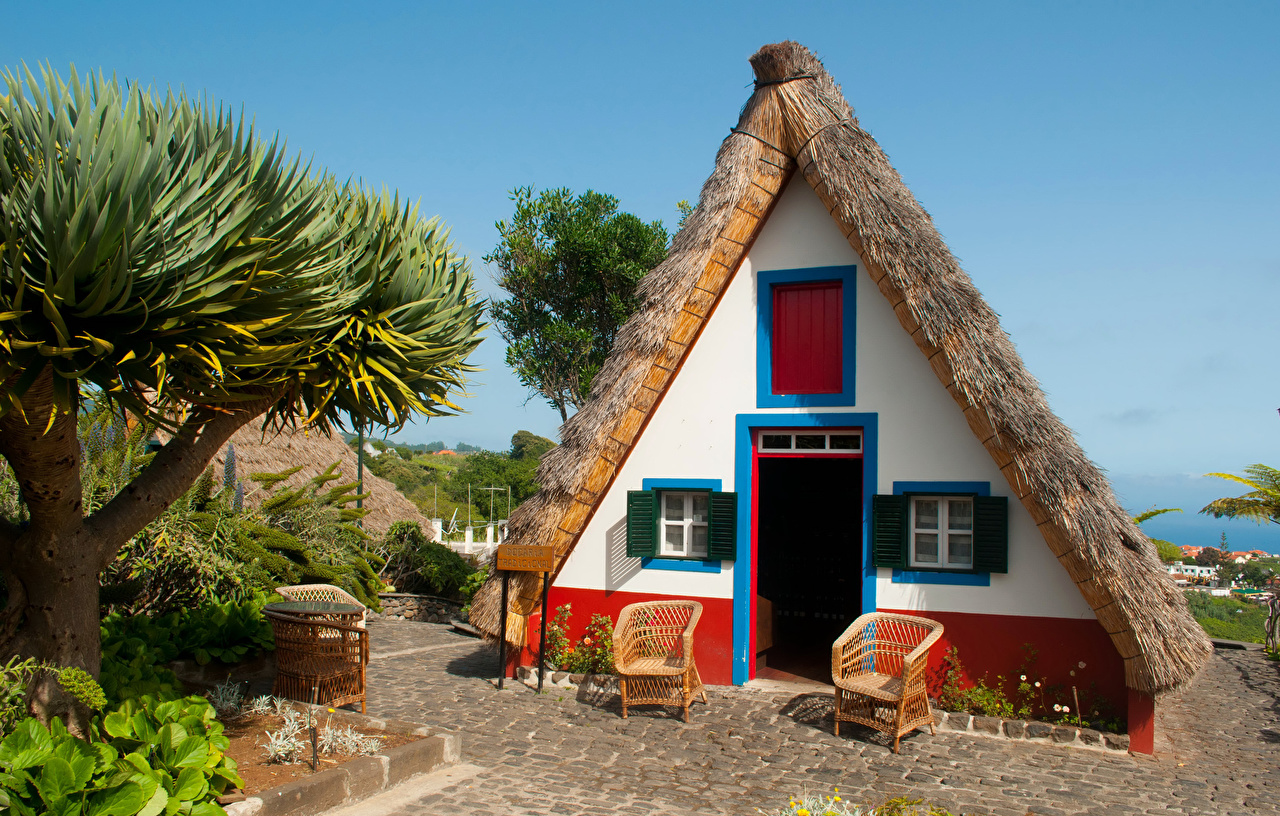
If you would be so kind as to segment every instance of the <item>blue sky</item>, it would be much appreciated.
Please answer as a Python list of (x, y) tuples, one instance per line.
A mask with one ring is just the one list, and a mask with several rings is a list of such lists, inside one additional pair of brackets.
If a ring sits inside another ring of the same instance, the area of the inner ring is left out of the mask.
[[(1274, 313), (1280, 298), (1280, 153), (1274, 148), (1280, 127), (1280, 5), (1273, 3), (832, 3), (635, 4), (61, 3), (56, 20), (38, 3), (8, 9), (0, 36), (0, 65), (49, 62), (65, 74), (69, 65), (214, 95), (335, 174), (397, 189), (452, 225), (456, 241), (474, 260), (480, 289), (497, 294), (480, 257), (495, 245), (493, 222), (510, 214), (507, 190), (522, 184), (601, 190), (619, 197), (625, 210), (674, 225), (677, 200), (695, 200), (717, 149), (750, 92), (749, 55), (763, 43), (795, 38), (817, 52), (1005, 323), (1031, 370), (1090, 456), (1109, 471), (1125, 507), (1180, 506), (1188, 511), (1149, 523), (1149, 532), (1181, 543), (1212, 544), (1225, 529), (1233, 546), (1280, 550), (1280, 528), (1206, 519), (1193, 511), (1236, 487), (1201, 475), (1263, 461), (1280, 467), (1280, 381), (1271, 364), (1280, 336)], [(520, 427), (554, 437), (559, 415), (526, 395), (505, 368), (500, 338), (493, 337), (473, 359), (482, 366), (464, 417), (434, 420), (401, 433), (406, 441), (464, 441), (502, 450)]]

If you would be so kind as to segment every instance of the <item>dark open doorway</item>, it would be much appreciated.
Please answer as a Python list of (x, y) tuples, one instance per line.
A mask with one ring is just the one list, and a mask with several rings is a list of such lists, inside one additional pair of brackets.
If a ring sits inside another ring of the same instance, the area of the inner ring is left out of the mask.
[(757, 462), (757, 677), (785, 679), (788, 674), (830, 684), (830, 645), (861, 612), (862, 580), (862, 458), (827, 456), (760, 457)]

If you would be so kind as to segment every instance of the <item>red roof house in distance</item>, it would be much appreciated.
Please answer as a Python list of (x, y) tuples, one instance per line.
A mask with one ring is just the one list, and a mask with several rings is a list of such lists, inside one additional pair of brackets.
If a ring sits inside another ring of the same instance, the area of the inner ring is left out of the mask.
[[(858, 615), (879, 610), (924, 616), (944, 623), (944, 639), (931, 653), (934, 666), (954, 646), (971, 677), (1018, 674), (1028, 644), (1039, 652), (1034, 672), (1063, 687), (1095, 688), (1128, 720), (1133, 750), (1152, 751), (1155, 697), (1191, 679), (1211, 649), (1152, 545), (1117, 502), (1105, 477), (1050, 408), (995, 315), (820, 62), (805, 47), (789, 42), (764, 47), (751, 58), (756, 84), (668, 258), (640, 283), (638, 311), (622, 329), (588, 404), (563, 426), (562, 444), (541, 459), (540, 492), (511, 515), (509, 542), (553, 545), (557, 556), (550, 605), (572, 604), (576, 634), (595, 611), (613, 616), (628, 602), (692, 597), (705, 607), (695, 637), (695, 659), (705, 683), (741, 684), (775, 672), (829, 677), (831, 644)], [(473, 604), (471, 622), (496, 637), (505, 613), (513, 645), (526, 644), (541, 594), (537, 575), (513, 576), (509, 606), (502, 610), (500, 582), (492, 576)]]

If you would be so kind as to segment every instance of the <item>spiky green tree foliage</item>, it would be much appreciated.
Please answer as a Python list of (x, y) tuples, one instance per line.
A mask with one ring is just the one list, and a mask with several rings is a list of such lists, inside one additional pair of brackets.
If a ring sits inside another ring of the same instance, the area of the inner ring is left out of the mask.
[(1224, 517), (1250, 519), (1260, 524), (1271, 522), (1280, 524), (1280, 470), (1261, 464), (1255, 464), (1244, 468), (1246, 476), (1224, 473), (1212, 473), (1206, 474), (1247, 486), (1252, 490), (1242, 496), (1217, 499), (1206, 506), (1199, 512), (1219, 518)]
[[(277, 423), (311, 422), (319, 430), (358, 423), (400, 426), (413, 414), (447, 414), (468, 370), (464, 360), (480, 339), (481, 315), (467, 261), (455, 253), (441, 225), (387, 194), (373, 196), (314, 173), (211, 104), (97, 77), (64, 81), (48, 69), (40, 76), (7, 72), (0, 107), (0, 452), (15, 472), (28, 522), (0, 521), (0, 566), (9, 589), (8, 605), (0, 617), (0, 650), (99, 672), (97, 576), (123, 544), (187, 490), (233, 431), (258, 417)], [(76, 408), (87, 389), (138, 419), (167, 428), (167, 442), (119, 493), (86, 513), (76, 437)], [(29, 698), (41, 717), (64, 713), (79, 730), (85, 718), (48, 682)]]

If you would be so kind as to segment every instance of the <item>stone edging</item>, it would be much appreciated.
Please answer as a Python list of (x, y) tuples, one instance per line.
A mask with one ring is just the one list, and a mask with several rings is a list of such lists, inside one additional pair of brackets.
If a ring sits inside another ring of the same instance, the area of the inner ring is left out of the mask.
[[(589, 693), (620, 693), (617, 675), (577, 674), (558, 670), (554, 671), (548, 670), (544, 672), (544, 688), (553, 687), (568, 689), (583, 687)], [(532, 688), (537, 689), (538, 675), (536, 668), (529, 666), (520, 666), (517, 671), (517, 680)]]
[(457, 616), (461, 607), (459, 603), (435, 596), (398, 593), (379, 593), (379, 600), (382, 611), (378, 613), (370, 611), (367, 617), (393, 620), (407, 620), (436, 623), (448, 623), (450, 619)]
[(355, 758), (341, 765), (261, 792), (242, 801), (222, 806), (229, 816), (313, 816), (335, 807), (360, 801), (419, 774), (426, 773), (443, 766), (457, 764), (461, 753), (461, 740), (458, 734), (434, 734), (430, 727), (410, 722), (381, 719), (339, 709), (330, 716), (326, 707), (292, 703), (297, 710), (313, 709), (318, 717), (332, 717), (336, 722), (398, 734), (426, 737), (386, 751), (381, 754)]
[(934, 710), (935, 721), (940, 729), (1008, 739), (1029, 740), (1103, 750), (1127, 752), (1130, 746), (1130, 735), (1102, 732), (1092, 729), (1022, 720), (1007, 720), (997, 717), (971, 715), (964, 712), (945, 712)]

